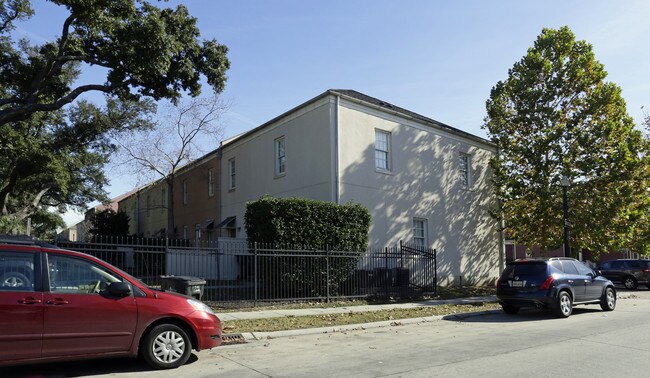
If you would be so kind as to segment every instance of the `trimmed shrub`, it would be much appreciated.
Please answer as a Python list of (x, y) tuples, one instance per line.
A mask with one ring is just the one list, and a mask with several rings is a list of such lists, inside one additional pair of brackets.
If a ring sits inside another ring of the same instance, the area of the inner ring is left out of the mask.
[[(358, 204), (337, 205), (333, 203), (299, 198), (279, 198), (265, 196), (256, 201), (248, 203), (245, 218), (246, 229), (249, 243), (256, 243), (264, 248), (258, 258), (258, 277), (265, 282), (265, 288), (275, 296), (302, 298), (324, 297), (328, 293), (336, 296), (340, 284), (352, 275), (357, 265), (360, 255), (367, 250), (370, 215), (366, 208)], [(288, 250), (300, 250), (299, 254)]]

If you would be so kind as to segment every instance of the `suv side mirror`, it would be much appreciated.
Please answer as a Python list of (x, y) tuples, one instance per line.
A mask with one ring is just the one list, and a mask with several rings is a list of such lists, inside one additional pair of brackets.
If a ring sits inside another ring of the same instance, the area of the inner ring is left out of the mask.
[(129, 285), (127, 283), (123, 282), (113, 282), (108, 285), (108, 293), (113, 296), (120, 297), (125, 297), (131, 294), (131, 289)]
[(601, 270), (594, 270), (596, 278), (598, 276), (602, 276), (602, 274)]

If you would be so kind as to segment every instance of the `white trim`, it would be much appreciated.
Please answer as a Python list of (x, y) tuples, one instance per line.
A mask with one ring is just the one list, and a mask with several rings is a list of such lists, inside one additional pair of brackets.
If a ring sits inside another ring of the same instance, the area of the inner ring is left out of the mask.
[[(412, 220), (412, 234), (413, 244), (420, 245), (424, 247), (428, 247), (429, 243), (428, 238), (428, 220), (425, 218), (414, 217)], [(422, 231), (422, 235), (416, 235), (416, 221), (420, 223), (422, 227), (417, 229)], [(419, 243), (415, 240), (422, 240), (422, 244)]]

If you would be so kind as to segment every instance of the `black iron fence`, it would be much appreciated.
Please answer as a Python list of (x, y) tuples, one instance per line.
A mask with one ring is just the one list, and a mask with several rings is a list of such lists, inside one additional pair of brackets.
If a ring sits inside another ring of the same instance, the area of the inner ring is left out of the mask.
[(100, 258), (133, 275), (153, 287), (160, 287), (165, 276), (179, 276), (196, 277), (205, 281), (202, 296), (203, 301), (226, 303), (234, 302), (255, 304), (260, 301), (328, 300), (348, 298), (380, 297), (418, 297), (434, 294), (437, 288), (436, 263), (436, 251), (418, 246), (401, 243), (397, 246), (360, 252), (337, 251), (328, 249), (282, 248), (273, 245), (249, 244), (242, 240), (225, 239), (204, 243), (196, 243), (190, 240), (150, 239), (125, 237), (97, 239), (92, 242), (56, 242), (59, 247), (84, 252)]

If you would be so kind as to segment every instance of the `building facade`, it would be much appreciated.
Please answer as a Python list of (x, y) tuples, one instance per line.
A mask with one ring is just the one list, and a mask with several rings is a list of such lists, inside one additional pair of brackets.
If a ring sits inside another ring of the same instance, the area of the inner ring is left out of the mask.
[(440, 284), (477, 284), (488, 283), (497, 277), (503, 260), (504, 245), (495, 220), (489, 215), (488, 210), (498, 205), (493, 193), (488, 162), (497, 152), (496, 146), (486, 140), (380, 100), (349, 90), (330, 90), (247, 133), (223, 142), (221, 148), (221, 186), (220, 226), (227, 222), (232, 237), (246, 237), (243, 219), (247, 202), (268, 194), (279, 197), (301, 197), (344, 204), (351, 201), (362, 204), (370, 210), (372, 221), (369, 239), (371, 247), (385, 247), (404, 241), (436, 249), (438, 253), (438, 275)]

